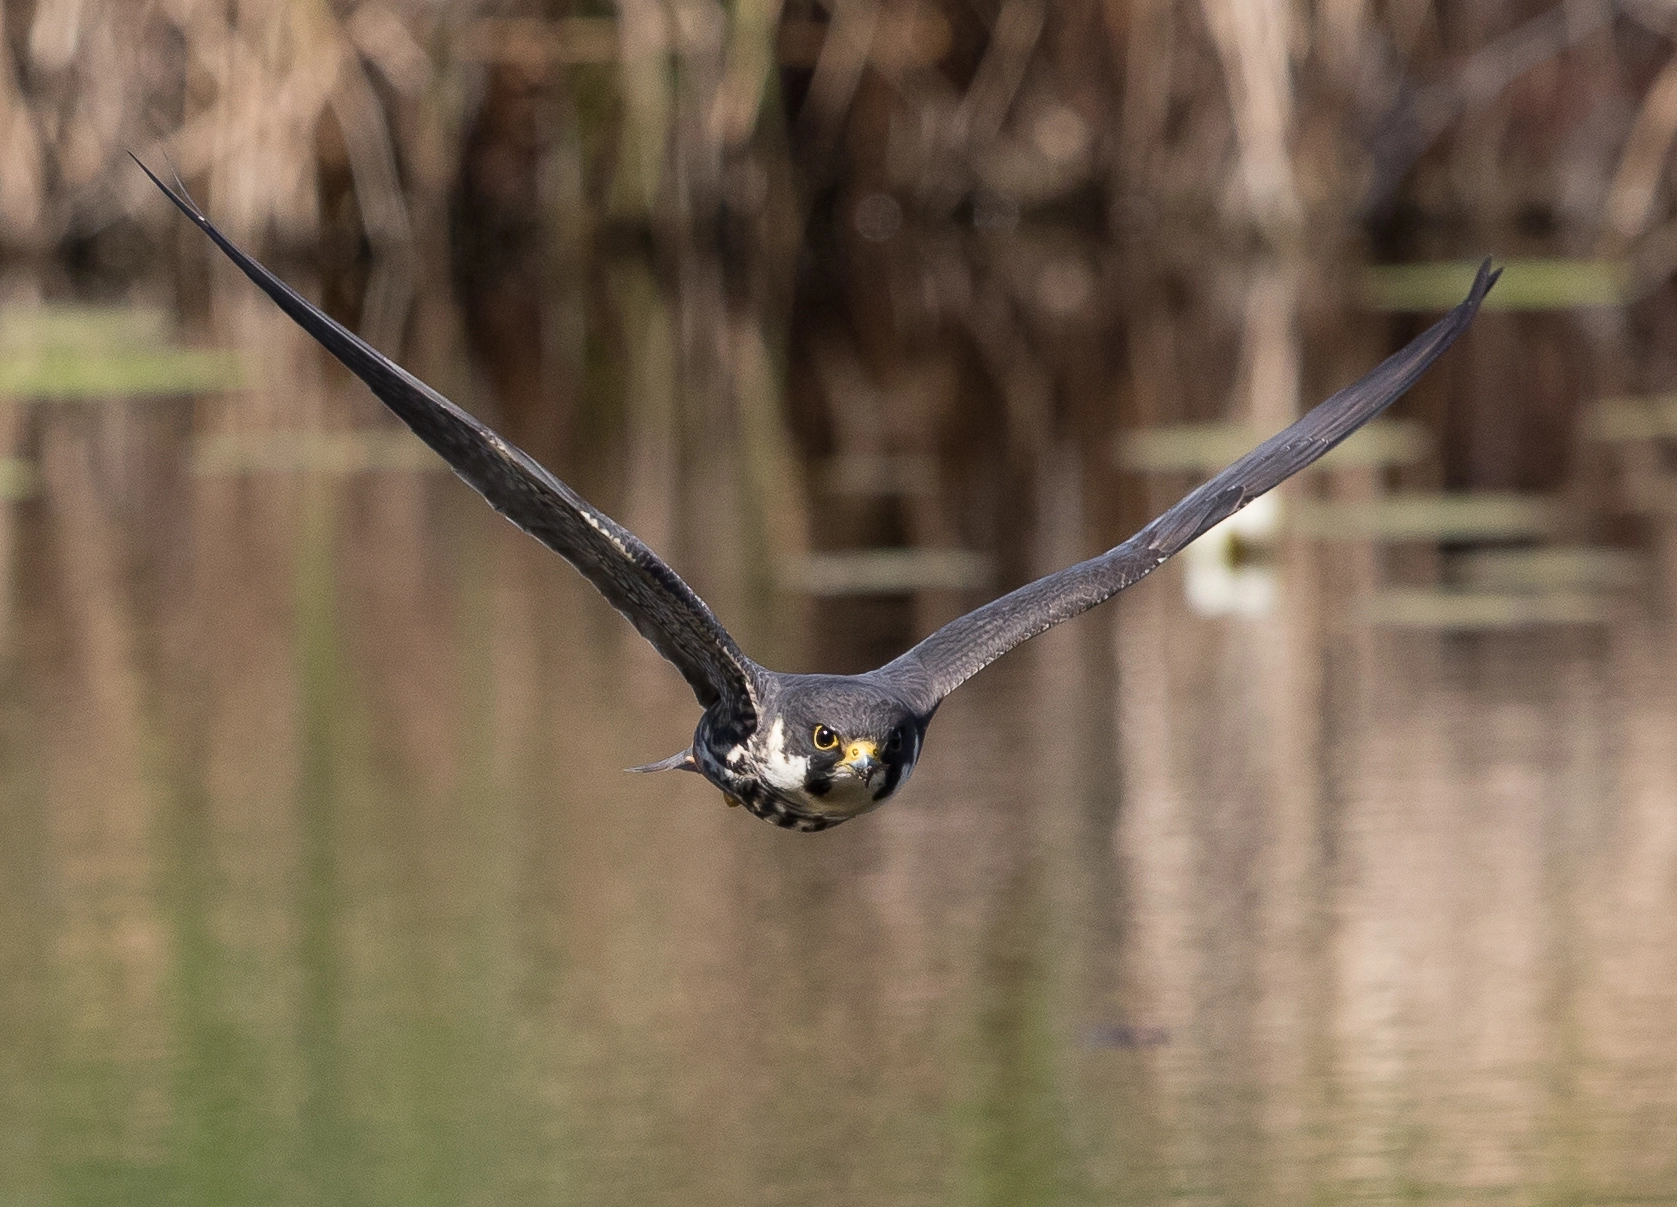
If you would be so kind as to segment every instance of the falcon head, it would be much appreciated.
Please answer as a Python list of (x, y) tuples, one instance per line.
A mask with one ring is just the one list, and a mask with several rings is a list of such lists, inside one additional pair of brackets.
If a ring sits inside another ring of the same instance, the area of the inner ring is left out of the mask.
[(919, 752), (927, 718), (919, 717), (889, 690), (864, 676), (776, 675), (760, 703), (758, 725), (747, 740), (725, 751), (717, 751), (726, 770), (756, 780), (797, 817), (832, 824), (874, 809), (907, 781)]
[(874, 809), (906, 782), (918, 756), (931, 712), (917, 712), (878, 674), (851, 676), (779, 674), (760, 670), (751, 716), (733, 713), (725, 701), (712, 705), (701, 718), (690, 750), (631, 771), (696, 771), (722, 790), (729, 805), (743, 805), (752, 813), (783, 828), (805, 831), (822, 830)]

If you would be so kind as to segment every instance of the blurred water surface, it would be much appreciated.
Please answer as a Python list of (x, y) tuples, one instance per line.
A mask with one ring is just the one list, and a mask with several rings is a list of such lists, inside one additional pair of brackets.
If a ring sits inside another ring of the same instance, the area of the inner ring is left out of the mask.
[[(242, 391), (0, 404), (1, 451), (21, 468), (0, 517), (7, 689), (0, 710), (0, 1203), (220, 1203), (1653, 1202), (1677, 1200), (1677, 725), (1665, 447), (1638, 331), (1669, 329), (1669, 300), (1578, 315), (1490, 313), (1398, 412), (1409, 434), (1286, 489), (1278, 517), (1008, 656), (944, 705), (911, 786), (880, 812), (819, 836), (788, 835), (729, 808), (698, 777), (621, 774), (684, 746), (698, 713), (684, 685), (571, 569), (506, 524), (394, 430), (375, 404), (246, 284), (217, 270), (188, 290), (183, 343), (237, 353)], [(1360, 311), (1356, 277), (1292, 262), (1150, 272), (1076, 247), (907, 243), (864, 263), (848, 306), (741, 307), (716, 263), (615, 260), (580, 279), (517, 274), (448, 294), (375, 279), (345, 318), (532, 451), (675, 562), (757, 659), (788, 669), (862, 670), (1001, 588), (1112, 545), (1194, 481), (1193, 433), (1168, 465), (1125, 456), (1161, 425), (1234, 421), (1268, 431), (1374, 363), (1426, 320)], [(1649, 420), (1625, 436), (1582, 435), (1571, 420), (1609, 392)], [(1378, 511), (1467, 489), (1501, 491), (1489, 512)], [(154, 282), (125, 304), (169, 305), (170, 287)]]

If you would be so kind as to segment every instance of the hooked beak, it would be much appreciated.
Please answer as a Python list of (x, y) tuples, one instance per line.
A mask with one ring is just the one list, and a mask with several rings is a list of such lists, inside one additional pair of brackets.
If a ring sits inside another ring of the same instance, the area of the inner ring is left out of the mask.
[(839, 762), (838, 767), (847, 769), (857, 778), (866, 783), (870, 782), (872, 776), (882, 765), (878, 758), (876, 744), (870, 741), (855, 741), (848, 746), (844, 759)]

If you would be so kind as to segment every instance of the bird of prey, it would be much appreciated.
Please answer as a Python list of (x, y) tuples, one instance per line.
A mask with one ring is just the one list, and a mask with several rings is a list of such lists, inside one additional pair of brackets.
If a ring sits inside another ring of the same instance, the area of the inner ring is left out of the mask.
[(860, 675), (786, 674), (763, 668), (745, 655), (700, 597), (657, 555), (530, 457), (330, 318), (229, 241), (184, 193), (169, 187), (141, 163), (155, 184), (280, 308), (366, 384), (374, 394), (499, 512), (574, 565), (686, 679), (703, 709), (690, 749), (636, 771), (690, 770), (702, 774), (733, 803), (778, 826), (797, 831), (820, 831), (879, 807), (909, 780), (933, 715), (943, 699), (971, 676), (1016, 646), (1131, 586), (1208, 529), (1317, 459), (1396, 400), (1465, 331), (1498, 275), (1484, 262), (1466, 299), (1408, 345), (1196, 489), (1128, 540), (1105, 553), (1032, 582), (943, 626), (887, 665)]

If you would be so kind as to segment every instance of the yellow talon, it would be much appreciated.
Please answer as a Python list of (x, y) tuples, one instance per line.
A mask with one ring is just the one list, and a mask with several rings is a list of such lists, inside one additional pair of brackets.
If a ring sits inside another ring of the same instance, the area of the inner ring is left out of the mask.
[(724, 793), (724, 799), (728, 808), (736, 808), (741, 806), (742, 802), (730, 794)]

